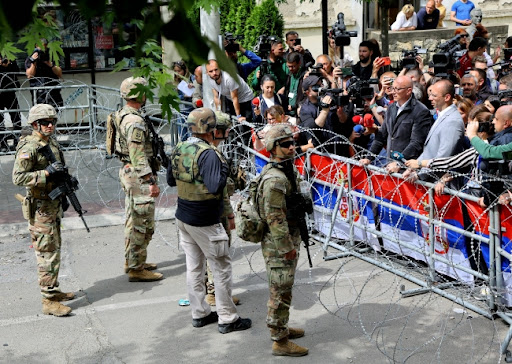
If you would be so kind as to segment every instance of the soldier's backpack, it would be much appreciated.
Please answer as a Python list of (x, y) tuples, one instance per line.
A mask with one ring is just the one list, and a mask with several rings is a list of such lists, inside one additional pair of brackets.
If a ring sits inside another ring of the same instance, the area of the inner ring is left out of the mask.
[(115, 120), (116, 116), (116, 112), (113, 112), (108, 115), (106, 123), (106, 152), (108, 156), (114, 156), (115, 154), (116, 142), (116, 122)]
[(236, 233), (242, 240), (254, 243), (259, 243), (262, 241), (267, 229), (267, 224), (261, 217), (259, 213), (259, 208), (257, 195), (262, 182), (266, 179), (273, 176), (262, 173), (252, 180), (249, 185), (248, 191), (248, 195), (237, 204), (235, 211), (235, 217)]

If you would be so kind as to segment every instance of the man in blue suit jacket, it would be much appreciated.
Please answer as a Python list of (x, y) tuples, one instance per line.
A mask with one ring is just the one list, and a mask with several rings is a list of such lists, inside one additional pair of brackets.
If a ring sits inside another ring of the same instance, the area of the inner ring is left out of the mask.
[(429, 98), (434, 108), (437, 109), (438, 115), (437, 119), (428, 133), (422, 153), (417, 159), (407, 160), (406, 165), (410, 168), (416, 169), (418, 168), (427, 167), (427, 161), (434, 158), (448, 157), (462, 152), (465, 129), (462, 117), (453, 103), (455, 89), (453, 83), (444, 79), (437, 82), (429, 88), (430, 93)]

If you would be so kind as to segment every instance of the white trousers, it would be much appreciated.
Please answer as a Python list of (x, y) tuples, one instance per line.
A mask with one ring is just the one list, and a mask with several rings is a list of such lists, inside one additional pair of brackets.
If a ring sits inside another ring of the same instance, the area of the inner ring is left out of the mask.
[(176, 220), (180, 235), (180, 243), (186, 255), (187, 283), (190, 304), (193, 320), (208, 316), (211, 312), (211, 307), (205, 301), (206, 290), (204, 282), (206, 257), (207, 258), (214, 277), (216, 305), (219, 318), (218, 324), (228, 324), (237, 320), (239, 316), (232, 298), (232, 275), (231, 258), (229, 254), (228, 236), (223, 227), (220, 223), (209, 226), (201, 227), (192, 226), (184, 223), (178, 219)]

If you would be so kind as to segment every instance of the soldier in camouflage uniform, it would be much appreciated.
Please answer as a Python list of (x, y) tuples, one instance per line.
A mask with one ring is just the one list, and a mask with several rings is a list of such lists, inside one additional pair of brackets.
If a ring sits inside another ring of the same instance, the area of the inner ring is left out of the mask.
[[(214, 145), (216, 126), (216, 116), (212, 110), (205, 108), (192, 110), (187, 119), (188, 129), (192, 136), (174, 147), (167, 173), (167, 181), (170, 186), (177, 186), (178, 202), (175, 216), (180, 236), (180, 243), (186, 255), (187, 275), (187, 283), (192, 316), (192, 326), (198, 328), (218, 321), (218, 331), (223, 334), (235, 331), (245, 330), (251, 327), (251, 320), (239, 318), (231, 295), (232, 275), (231, 259), (229, 251), (228, 237), (226, 231), (220, 222), (224, 210), (223, 201), (226, 182), (228, 174), (228, 165), (224, 157)], [(215, 280), (217, 313), (212, 310), (205, 300), (206, 291), (204, 283), (205, 267), (205, 257), (209, 261)]]
[(136, 78), (131, 77), (124, 80), (120, 87), (121, 96), (128, 102), (115, 116), (116, 134), (116, 154), (123, 163), (119, 173), (120, 182), (125, 194), (125, 211), (126, 215), (125, 228), (125, 271), (128, 275), (130, 282), (146, 282), (159, 280), (163, 278), (162, 274), (149, 271), (157, 268), (155, 263), (146, 263), (147, 255), (147, 247), (154, 233), (155, 198), (159, 196), (160, 191), (157, 182), (157, 173), (159, 166), (153, 153), (150, 131), (140, 111), (146, 100), (145, 94), (135, 91), (137, 85), (147, 86), (147, 81), (140, 77)]
[[(48, 195), (56, 187), (60, 172), (64, 170), (65, 161), (59, 144), (53, 136), (57, 120), (57, 113), (53, 106), (45, 104), (37, 104), (29, 110), (28, 122), (34, 127), (32, 134), (21, 138), (17, 147), (12, 177), (13, 183), (19, 186), (26, 186), (27, 194), (22, 204), (24, 216), (29, 222), (29, 229), (33, 246), (35, 250), (38, 268), (38, 278), (42, 299), (42, 313), (57, 316), (65, 316), (71, 312), (71, 308), (60, 303), (60, 301), (74, 300), (75, 294), (60, 292), (58, 278), (60, 263), (61, 238), (60, 225), (63, 212), (62, 207), (63, 202), (62, 197), (52, 201)], [(57, 160), (51, 164), (37, 149), (48, 144)]]
[[(229, 238), (229, 246), (231, 246), (232, 237), (231, 230), (235, 229), (234, 219), (234, 215), (230, 200), (230, 198), (234, 193), (234, 183), (231, 177), (228, 177), (223, 193), (223, 197), (224, 209), (221, 218), (221, 222)], [(213, 143), (219, 150), (222, 146), (221, 143), (228, 138), (230, 129), (232, 128), (231, 115), (219, 111), (215, 111), (217, 122)], [(207, 275), (206, 286), (207, 294), (205, 300), (211, 306), (216, 306), (215, 295), (215, 290), (213, 274), (207, 260)], [(232, 296), (233, 301), (237, 306), (240, 301), (238, 297)]]
[(268, 230), (262, 243), (262, 251), (266, 266), (270, 295), (268, 305), (267, 325), (270, 330), (271, 338), (274, 342), (272, 348), (272, 355), (301, 356), (308, 354), (308, 350), (288, 340), (304, 336), (304, 329), (288, 328), (289, 313), (292, 297), (292, 291), (298, 258), (301, 238), (294, 211), (286, 207), (292, 204), (287, 200), (291, 197), (292, 189), (290, 178), (295, 178), (297, 187), (301, 179), (293, 163), (295, 151), (295, 144), (290, 126), (282, 124), (275, 124), (267, 133), (265, 138), (266, 150), (271, 153), (271, 161), (263, 169), (261, 173), (265, 175), (258, 190), (259, 211), (261, 218), (265, 220)]

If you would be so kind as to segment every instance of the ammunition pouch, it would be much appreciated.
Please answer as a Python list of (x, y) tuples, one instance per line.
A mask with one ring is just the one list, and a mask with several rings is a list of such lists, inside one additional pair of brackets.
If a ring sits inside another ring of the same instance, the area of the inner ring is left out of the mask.
[(33, 198), (29, 196), (25, 196), (21, 202), (20, 200), (22, 207), (22, 211), (24, 219), (29, 220), (30, 220), (34, 219), (35, 215), (36, 205), (34, 202)]

